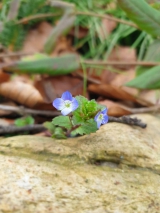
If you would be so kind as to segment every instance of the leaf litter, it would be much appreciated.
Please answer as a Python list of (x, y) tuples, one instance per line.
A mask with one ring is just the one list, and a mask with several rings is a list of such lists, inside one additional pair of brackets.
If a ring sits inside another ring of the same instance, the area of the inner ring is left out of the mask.
[[(81, 66), (81, 59), (83, 55), (82, 45), (88, 51), (84, 41), (77, 49), (73, 44), (76, 39), (80, 40), (85, 39), (90, 31), (90, 28), (79, 26), (78, 31), (76, 30), (76, 26), (70, 27), (67, 33), (59, 35), (50, 53), (43, 58), (37, 59), (35, 54), (46, 54), (44, 51), (44, 47), (53, 30), (56, 26), (49, 22), (41, 20), (33, 29), (28, 31), (23, 45), (21, 48), (22, 55), (13, 57), (9, 57), (9, 53), (15, 53), (17, 52), (11, 51), (9, 47), (4, 49), (4, 53), (8, 54), (8, 58), (2, 58), (0, 63), (2, 67), (0, 71), (0, 105), (14, 106), (46, 111), (48, 110), (55, 111), (55, 108), (52, 107), (52, 101), (61, 95), (66, 90), (71, 92), (73, 96), (80, 95), (84, 95), (84, 67)], [(158, 100), (158, 95), (152, 90), (140, 90), (123, 85), (134, 78), (136, 74), (136, 66), (130, 65), (130, 62), (137, 62), (137, 57), (136, 50), (128, 46), (117, 45), (112, 50), (108, 57), (107, 61), (128, 62), (128, 66), (118, 65), (109, 66), (109, 65), (98, 67), (99, 66), (85, 67), (87, 74), (86, 97), (89, 99), (96, 99), (101, 104), (105, 105), (108, 109), (108, 115), (117, 117), (120, 116), (133, 114), (135, 108), (148, 107), (154, 106)], [(99, 34), (104, 41), (114, 31), (117, 26), (116, 21), (110, 21), (106, 19), (102, 19), (99, 25)], [(20, 117), (15, 112), (2, 110), (0, 112), (0, 116), (4, 118), (6, 117), (14, 120)], [(37, 115), (39, 116), (35, 116), (35, 124), (40, 124), (47, 120), (51, 120), (53, 116), (49, 118), (48, 117)], [(28, 54), (31, 58), (31, 60), (23, 56), (23, 54)], [(57, 76), (51, 76), (51, 70), (56, 73)], [(63, 61), (63, 57), (68, 57), (67, 62)], [(53, 62), (49, 65), (48, 57)], [(29, 61), (25, 65), (25, 59)], [(21, 116), (25, 116), (24, 112)], [(67, 68), (70, 71), (66, 72)]]

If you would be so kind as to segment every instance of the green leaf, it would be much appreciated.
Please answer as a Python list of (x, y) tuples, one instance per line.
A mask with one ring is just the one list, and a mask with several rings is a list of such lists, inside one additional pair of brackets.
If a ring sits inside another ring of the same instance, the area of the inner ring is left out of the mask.
[(143, 0), (117, 0), (121, 8), (126, 12), (128, 17), (137, 24), (140, 29), (145, 31), (153, 36), (157, 37), (160, 36), (160, 12), (157, 10), (153, 8)]
[[(154, 62), (152, 61), (159, 62), (160, 60), (160, 40), (156, 39), (158, 40), (156, 40), (149, 46), (143, 59), (145, 61), (149, 61), (147, 62), (151, 61)], [(141, 66), (137, 68), (136, 73), (137, 76), (142, 74), (145, 71), (149, 70), (150, 68), (142, 66)]]
[(126, 86), (133, 87), (141, 89), (159, 89), (160, 87), (160, 66), (155, 66), (157, 67), (154, 67), (145, 72), (137, 77), (131, 81), (125, 84)]
[(89, 101), (89, 100), (82, 96), (77, 96), (75, 97), (79, 104), (79, 106), (73, 113), (73, 123), (76, 125), (82, 123), (80, 122), (85, 122), (90, 119), (93, 118), (94, 118), (95, 115), (105, 107), (99, 104), (94, 100)]
[(61, 139), (66, 139), (67, 138), (64, 133), (62, 129), (63, 128), (58, 127), (56, 129), (55, 127), (54, 135), (53, 133), (52, 138)]
[(28, 125), (30, 125), (34, 124), (34, 118), (31, 116), (26, 116), (28, 117), (19, 118), (15, 120), (14, 124), (18, 127), (22, 127)]
[(92, 133), (97, 131), (97, 125), (95, 121), (93, 120), (95, 119), (91, 119), (86, 122), (82, 124), (83, 125), (79, 127), (71, 132), (71, 136), (81, 135), (88, 134)]
[(8, 66), (4, 68), (7, 71), (18, 73), (22, 73), (35, 74), (40, 73), (38, 74), (42, 74), (55, 75), (53, 76), (60, 75), (64, 75), (72, 72), (79, 68), (80, 65), (79, 64), (78, 58), (76, 54), (67, 54), (69, 55), (65, 55), (57, 57), (51, 57), (44, 55), (42, 58), (42, 55), (39, 57), (36, 55), (29, 60), (25, 60), (19, 61)]
[(47, 128), (51, 134), (53, 134), (55, 130), (55, 125), (51, 122), (45, 122), (44, 121), (43, 126)]
[(69, 118), (69, 116), (59, 116), (55, 117), (52, 121), (52, 125), (53, 124), (57, 126), (63, 127), (69, 130), (70, 128), (71, 130), (72, 126), (71, 122)]

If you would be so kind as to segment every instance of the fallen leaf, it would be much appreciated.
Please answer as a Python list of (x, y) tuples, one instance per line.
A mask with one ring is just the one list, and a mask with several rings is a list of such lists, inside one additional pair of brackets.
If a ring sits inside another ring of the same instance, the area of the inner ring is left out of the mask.
[(5, 97), (15, 101), (19, 103), (29, 107), (31, 108), (38, 104), (43, 103), (44, 103), (43, 99), (38, 90), (31, 85), (23, 82), (17, 82), (12, 81), (8, 82), (2, 83), (0, 85), (0, 95), (4, 96)]
[(100, 28), (100, 32), (99, 32), (101, 36), (101, 38), (106, 39), (116, 27), (117, 26), (117, 22), (113, 21), (114, 20), (102, 19), (101, 25)]
[[(112, 50), (112, 51), (108, 58), (108, 61), (118, 61), (116, 62), (127, 61), (129, 64), (129, 62), (133, 62), (137, 60), (136, 51), (135, 49), (129, 47), (117, 46)], [(130, 67), (134, 67), (130, 65), (123, 67), (125, 66), (119, 65), (114, 66), (117, 67), (120, 69), (128, 69)]]
[(114, 85), (106, 84), (96, 85), (98, 84), (92, 84), (90, 85), (89, 85), (88, 89), (90, 92), (94, 92), (94, 93), (98, 94), (107, 98), (112, 98), (118, 100), (122, 100), (131, 101), (135, 103), (139, 103), (145, 106), (150, 106), (154, 105), (150, 102), (137, 97), (129, 93), (121, 88)]
[(108, 60), (113, 61), (124, 61), (131, 62), (136, 61), (137, 57), (136, 56), (136, 50), (132, 48), (128, 47), (120, 46), (116, 46), (112, 51), (108, 59)]
[(45, 45), (46, 40), (50, 34), (52, 29), (53, 29), (52, 25), (51, 25), (47, 22), (43, 21), (35, 28), (37, 29), (33, 29), (29, 31), (25, 39), (24, 44), (22, 50), (23, 52), (27, 52), (34, 53), (41, 52), (43, 49), (44, 43)]
[(78, 26), (74, 27), (70, 30), (69, 35), (71, 35), (79, 39), (81, 39), (87, 36), (87, 35), (89, 31), (87, 28), (81, 26)]
[(53, 56), (57, 56), (63, 54), (71, 53), (75, 53), (76, 52), (73, 47), (70, 39), (64, 36), (60, 36), (57, 40), (57, 41), (54, 47), (53, 52), (49, 55)]
[(2, 118), (0, 118), (0, 126), (7, 126), (14, 123), (14, 120), (10, 119)]
[(131, 69), (131, 70), (126, 71), (120, 74), (116, 74), (114, 78), (114, 79), (111, 80), (110, 83), (112, 85), (119, 87), (129, 93), (133, 95), (138, 95), (138, 91), (139, 92), (137, 89), (124, 86), (123, 85), (127, 82), (133, 79), (134, 79), (135, 75), (135, 70)]
[(0, 72), (0, 83), (2, 83), (8, 81), (10, 79), (10, 75), (6, 73), (4, 73), (1, 69)]
[(160, 103), (159, 101), (160, 99), (160, 91), (158, 90), (144, 90), (139, 93), (139, 97), (144, 99), (152, 103), (153, 105), (158, 104)]
[(124, 106), (124, 105), (117, 103), (114, 102), (109, 100), (105, 100), (103, 101), (98, 101), (99, 104), (105, 105), (108, 109), (108, 115), (110, 116), (114, 116), (118, 117), (120, 116), (132, 114), (132, 113), (129, 109), (129, 108)]
[(40, 79), (35, 82), (35, 86), (41, 94), (45, 101), (45, 102), (50, 103), (56, 98), (61, 96), (63, 92), (68, 90), (69, 91), (71, 92), (73, 96), (80, 95), (84, 94), (83, 93), (83, 81), (80, 79), (76, 77), (70, 76), (58, 76), (56, 77), (48, 77)]

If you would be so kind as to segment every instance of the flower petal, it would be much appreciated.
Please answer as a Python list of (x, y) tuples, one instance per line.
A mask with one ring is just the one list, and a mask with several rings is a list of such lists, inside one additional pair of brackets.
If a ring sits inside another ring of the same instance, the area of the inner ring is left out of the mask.
[(65, 107), (65, 103), (64, 103), (63, 99), (59, 98), (56, 98), (53, 102), (52, 104), (56, 109), (61, 110)]
[(98, 112), (94, 118), (94, 119), (97, 123), (97, 120), (99, 116), (101, 113), (102, 112)]
[(106, 115), (103, 116), (102, 124), (106, 124), (108, 121), (108, 116)]
[(79, 105), (77, 100), (74, 98), (72, 98), (72, 111), (76, 110), (77, 109)]
[(100, 112), (103, 113), (105, 116), (107, 112), (108, 111), (106, 107), (103, 111)]
[(100, 119), (101, 112), (97, 113), (98, 114), (94, 117), (94, 121), (95, 120), (97, 124), (97, 128), (99, 129), (102, 122), (102, 119)]
[(72, 101), (72, 94), (68, 91), (67, 91), (63, 93), (61, 98), (64, 100), (68, 100)]
[(99, 129), (102, 123), (102, 120), (101, 119), (97, 119), (96, 123), (97, 121), (97, 128)]
[(64, 107), (66, 108), (62, 109), (61, 113), (63, 114), (61, 115), (65, 115), (63, 116), (70, 114), (68, 113), (72, 112), (72, 106), (70, 107)]

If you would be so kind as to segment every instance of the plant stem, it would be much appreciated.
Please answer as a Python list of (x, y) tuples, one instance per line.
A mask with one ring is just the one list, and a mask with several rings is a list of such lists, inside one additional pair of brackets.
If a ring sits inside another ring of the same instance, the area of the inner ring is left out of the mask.
[(97, 13), (89, 12), (84, 12), (78, 11), (74, 14), (77, 15), (81, 15), (92, 16), (106, 19), (117, 22), (123, 24), (128, 25), (135, 28), (139, 29), (138, 26), (131, 22), (116, 18), (109, 15), (95, 14)]

